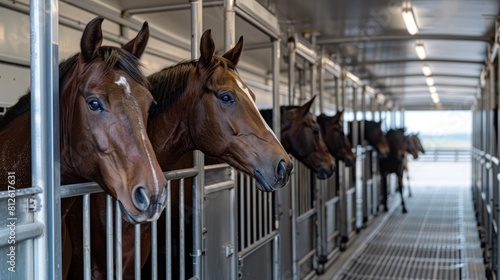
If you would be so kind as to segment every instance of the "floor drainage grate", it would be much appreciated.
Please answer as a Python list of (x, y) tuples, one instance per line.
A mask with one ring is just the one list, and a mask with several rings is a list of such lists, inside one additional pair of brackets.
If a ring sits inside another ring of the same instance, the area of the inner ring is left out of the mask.
[(459, 188), (444, 187), (434, 188), (423, 188), (413, 187), (413, 197), (406, 200), (409, 212), (406, 216), (396, 209), (383, 226), (365, 244), (365, 248), (352, 257), (348, 264), (337, 275), (336, 279), (435, 279), (484, 279), (484, 268), (482, 264), (482, 253), (476, 230), (470, 189), (465, 187)]

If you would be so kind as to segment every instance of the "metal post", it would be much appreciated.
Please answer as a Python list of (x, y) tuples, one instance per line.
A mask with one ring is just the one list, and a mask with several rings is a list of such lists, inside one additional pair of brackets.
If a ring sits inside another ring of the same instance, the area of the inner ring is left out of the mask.
[[(278, 140), (281, 140), (280, 130), (280, 94), (279, 89), (280, 67), (280, 39), (273, 39), (272, 44), (272, 63), (273, 93), (273, 130)], [(280, 235), (277, 235), (273, 241), (273, 279), (276, 280), (280, 279), (281, 273), (281, 261), (280, 254), (281, 250)], [(274, 217), (276, 221), (274, 221), (277, 226), (277, 230), (280, 231), (279, 222), (279, 213), (280, 193), (279, 191), (274, 193), (276, 198), (273, 202), (276, 212)], [(272, 226), (269, 230), (271, 231)]]
[(402, 107), (400, 110), (400, 127), (405, 127), (405, 111)]
[(41, 208), (35, 215), (35, 220), (45, 224), (45, 231), (42, 236), (34, 240), (34, 258), (41, 261), (34, 261), (33, 279), (62, 279), (61, 242), (60, 181), (59, 111), (58, 36), (58, 0), (32, 0), (30, 7), (31, 60), (31, 121), (32, 185), (36, 187), (42, 187), (43, 193), (39, 195)]
[[(204, 156), (202, 152), (198, 151), (193, 152), (194, 167), (198, 170), (198, 174), (195, 178), (193, 186), (193, 222), (193, 247), (192, 258), (193, 274), (199, 278), (204, 280), (202, 253), (204, 247), (202, 235), (202, 229), (204, 224), (203, 219), (204, 176)], [(191, 5), (191, 58), (196, 60), (199, 56), (199, 41), (201, 37), (202, 27), (202, 14), (203, 0), (189, 0)]]
[(324, 82), (325, 84), (325, 68), (323, 65), (323, 59), (325, 51), (324, 48), (322, 48), (319, 65), (320, 69), (319, 76), (319, 87), (318, 96), (320, 101), (319, 104), (319, 108), (320, 114), (323, 114), (324, 112), (323, 96), (324, 96), (325, 87)]
[(295, 39), (291, 36), (288, 40), (288, 52), (289, 56), (288, 73), (288, 105), (292, 105), (294, 104), (293, 95), (294, 97), (295, 87), (295, 65), (296, 61), (295, 44)]
[[(226, 51), (230, 50), (234, 46), (236, 42), (235, 29), (236, 29), (235, 22), (235, 0), (224, 0), (224, 39), (225, 45), (224, 47)], [(237, 248), (237, 234), (238, 218), (236, 213), (238, 213), (237, 196), (237, 189), (238, 188), (234, 187), (229, 190), (229, 209), (233, 209), (230, 213), (230, 220), (232, 221), (230, 229), (230, 241), (231, 245)], [(231, 275), (236, 279), (238, 276), (238, 254), (234, 252), (231, 256), (231, 260), (232, 264), (231, 268)], [(231, 172), (231, 179), (235, 180), (235, 171), (232, 167)]]

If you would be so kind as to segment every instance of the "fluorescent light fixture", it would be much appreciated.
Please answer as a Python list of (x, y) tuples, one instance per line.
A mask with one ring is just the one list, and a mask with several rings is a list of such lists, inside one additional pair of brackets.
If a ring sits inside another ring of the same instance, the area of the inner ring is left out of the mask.
[(426, 51), (423, 42), (419, 41), (417, 41), (415, 47), (415, 48), (417, 55), (420, 60), (424, 60), (426, 57)]
[(436, 87), (435, 86), (431, 86), (430, 85), (429, 90), (431, 93), (436, 93), (437, 91)]
[(418, 29), (413, 11), (411, 7), (407, 8), (404, 8), (402, 11), (402, 16), (409, 34), (413, 35), (417, 34), (419, 30)]
[(356, 83), (360, 81), (359, 77), (358, 77), (350, 72), (346, 72), (346, 76)]
[(425, 76), (431, 76), (432, 74), (432, 72), (430, 66), (428, 64), (424, 64), (422, 67), (422, 70)]
[(438, 103), (440, 102), (439, 95), (438, 97), (437, 93), (433, 93), (432, 95), (431, 93), (431, 97), (434, 103)]
[(434, 81), (432, 77), (427, 77), (426, 80), (426, 82), (429, 87), (434, 85)]

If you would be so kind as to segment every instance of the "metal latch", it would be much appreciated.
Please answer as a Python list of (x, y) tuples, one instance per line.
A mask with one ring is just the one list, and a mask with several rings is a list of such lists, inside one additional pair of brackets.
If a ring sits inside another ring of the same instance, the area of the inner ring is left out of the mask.
[(234, 253), (234, 246), (231, 244), (227, 244), (225, 247), (226, 257), (229, 257), (233, 255)]
[(40, 211), (41, 207), (40, 199), (37, 195), (33, 194), (28, 199), (28, 210), (33, 212), (37, 212)]

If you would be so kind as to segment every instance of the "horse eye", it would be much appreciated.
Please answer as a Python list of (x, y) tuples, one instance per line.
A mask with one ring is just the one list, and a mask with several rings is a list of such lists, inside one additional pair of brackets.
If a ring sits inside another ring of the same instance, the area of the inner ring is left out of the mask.
[(235, 102), (233, 94), (230, 92), (225, 92), (219, 96), (219, 98), (224, 104), (229, 105), (233, 104)]
[(102, 106), (98, 99), (93, 98), (91, 99), (87, 102), (87, 103), (89, 107), (92, 111), (96, 111), (102, 109)]

